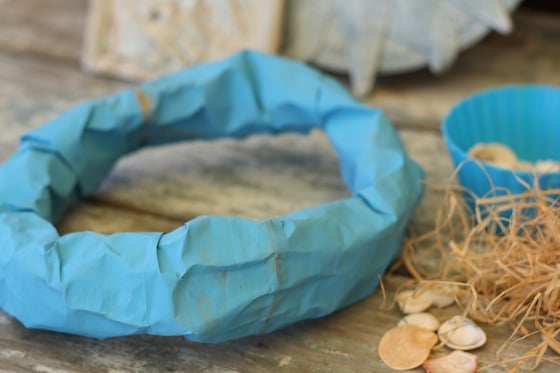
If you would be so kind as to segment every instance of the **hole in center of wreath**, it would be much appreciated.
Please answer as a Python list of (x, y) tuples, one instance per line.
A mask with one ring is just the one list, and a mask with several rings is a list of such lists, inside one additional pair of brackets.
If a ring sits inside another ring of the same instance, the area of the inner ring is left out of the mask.
[(57, 226), (62, 234), (76, 231), (91, 230), (103, 233), (130, 231), (170, 231), (198, 215), (222, 215), (237, 216), (257, 220), (283, 215), (304, 208), (346, 197), (350, 195), (340, 177), (338, 159), (323, 131), (315, 130), (308, 136), (293, 134), (283, 134), (275, 136), (258, 135), (243, 140), (225, 139), (214, 141), (197, 141), (144, 149), (121, 160), (93, 196), (84, 200), (65, 215)]

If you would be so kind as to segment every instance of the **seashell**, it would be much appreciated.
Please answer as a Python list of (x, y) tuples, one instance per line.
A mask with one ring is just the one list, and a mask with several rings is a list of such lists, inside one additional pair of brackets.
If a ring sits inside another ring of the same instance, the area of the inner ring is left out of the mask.
[(431, 306), (433, 301), (433, 297), (431, 293), (427, 291), (404, 290), (399, 293), (396, 298), (399, 307), (403, 313), (408, 314), (421, 312), (427, 310)]
[(335, 71), (349, 71), (354, 92), (363, 95), (372, 87), (373, 79), (377, 72), (392, 74), (414, 70), (428, 65), (432, 72), (441, 73), (452, 64), (459, 53), (479, 40), (491, 29), (506, 33), (511, 30), (512, 24), (509, 14), (521, 1), (517, 0), (427, 0), (421, 1), (399, 0), (286, 0), (284, 45), (286, 54)]
[(474, 146), (469, 150), (468, 154), (473, 157), (482, 161), (484, 161), (499, 167), (514, 169), (518, 161), (514, 152), (508, 147), (499, 143), (481, 143)]
[(440, 322), (432, 314), (425, 312), (416, 313), (410, 314), (404, 317), (399, 321), (398, 325), (412, 324), (435, 332), (439, 328)]
[(452, 289), (445, 287), (441, 286), (427, 289), (427, 291), (431, 293), (432, 299), (432, 305), (433, 305), (439, 308), (444, 308), (449, 306), (453, 304), (455, 300), (452, 294)]
[(450, 348), (458, 350), (469, 350), (478, 348), (485, 344), (487, 339), (486, 335), (482, 329), (481, 329), (471, 320), (462, 316), (455, 316), (441, 325), (438, 330), (438, 334), (441, 341), (443, 343)]
[(444, 356), (427, 360), (422, 366), (426, 371), (428, 373), (472, 373), (476, 372), (477, 366), (477, 357), (470, 353), (462, 351), (456, 350)]
[(412, 369), (421, 365), (428, 357), (432, 349), (437, 342), (437, 337), (435, 333), (424, 328), (411, 324), (405, 324), (391, 329), (384, 334), (379, 343), (378, 352), (381, 359), (386, 365), (393, 369), (400, 370), (405, 370)]
[(544, 161), (540, 161), (536, 162), (533, 169), (537, 172), (542, 173), (556, 172), (560, 171), (560, 164), (557, 162), (550, 160), (542, 160)]

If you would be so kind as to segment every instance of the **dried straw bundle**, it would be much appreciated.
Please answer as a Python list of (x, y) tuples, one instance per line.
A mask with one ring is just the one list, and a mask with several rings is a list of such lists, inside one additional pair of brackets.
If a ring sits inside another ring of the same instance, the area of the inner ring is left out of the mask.
[(515, 360), (517, 364), (515, 370), (530, 363), (533, 369), (545, 360), (559, 363), (560, 361), (545, 354), (549, 346), (560, 354), (560, 341), (556, 339), (560, 333), (560, 199), (560, 189), (546, 190), (528, 186), (524, 194), (511, 195), (504, 190), (494, 190), (490, 197), (473, 198), (474, 211), (468, 207), (463, 197), (466, 192), (456, 185), (442, 186), (445, 194), (443, 202), (438, 210), (434, 230), (410, 239), (403, 249), (402, 262), (415, 279), (426, 285), (446, 283), (451, 285), (454, 295), (470, 317), (478, 321), (495, 324), (510, 321), (516, 326), (511, 336), (498, 351), (498, 359), (502, 360), (504, 351), (520, 340), (532, 334), (541, 334), (543, 341)]

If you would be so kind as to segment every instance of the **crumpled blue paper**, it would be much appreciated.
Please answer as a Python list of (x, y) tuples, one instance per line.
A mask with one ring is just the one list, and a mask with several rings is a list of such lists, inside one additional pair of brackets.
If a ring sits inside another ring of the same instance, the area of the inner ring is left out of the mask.
[[(266, 333), (301, 320), (321, 317), (370, 295), (378, 285), (378, 278), (399, 253), (405, 226), (422, 193), (422, 170), (408, 156), (395, 130), (381, 112), (358, 103), (335, 81), (298, 62), (245, 50), (219, 62), (200, 65), (98, 100), (83, 103), (22, 137), (20, 148), (0, 166), (0, 307), (27, 326), (101, 338), (133, 334), (182, 335), (193, 341), (219, 342), (254, 334)], [(87, 231), (60, 236), (53, 225), (67, 208), (95, 190), (119, 158), (142, 147), (174, 142), (227, 137), (240, 138), (259, 133), (273, 134), (288, 131), (307, 133), (313, 127), (323, 128), (339, 156), (342, 176), (353, 196), (279, 217), (258, 221), (226, 216), (201, 216), (168, 233), (161, 232), (101, 234)]]

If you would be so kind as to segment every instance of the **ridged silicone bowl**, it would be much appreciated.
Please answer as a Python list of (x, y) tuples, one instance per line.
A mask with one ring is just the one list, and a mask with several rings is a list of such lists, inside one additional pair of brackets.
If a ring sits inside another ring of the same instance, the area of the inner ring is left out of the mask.
[(560, 186), (560, 172), (538, 174), (528, 171), (514, 171), (474, 159), (467, 154), (470, 148), (479, 143), (501, 143), (511, 148), (520, 160), (534, 162), (541, 160), (560, 161), (560, 88), (551, 86), (521, 85), (500, 87), (480, 92), (466, 98), (453, 107), (444, 119), (442, 126), (442, 133), (454, 165), (457, 169), (458, 182), (479, 197), (507, 193), (521, 193), (538, 180), (540, 187), (546, 189)]

